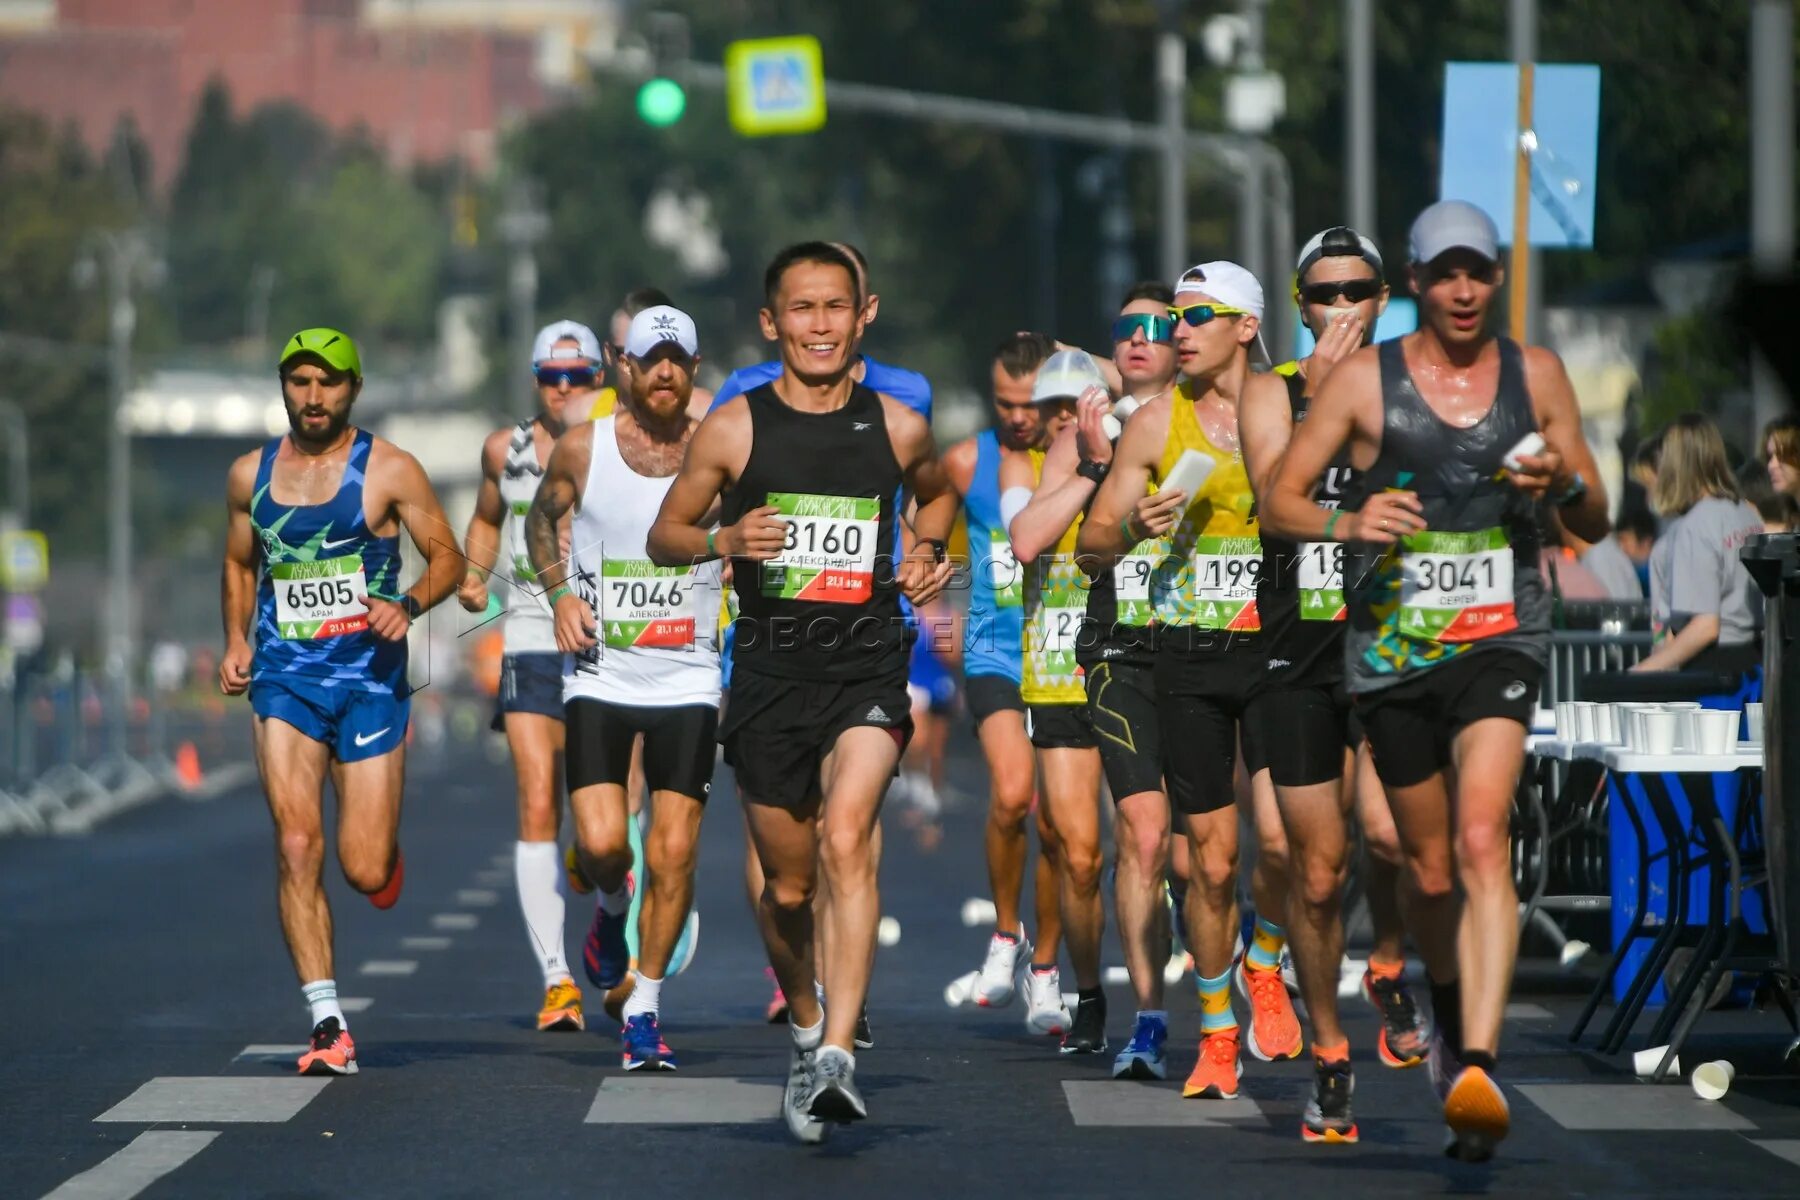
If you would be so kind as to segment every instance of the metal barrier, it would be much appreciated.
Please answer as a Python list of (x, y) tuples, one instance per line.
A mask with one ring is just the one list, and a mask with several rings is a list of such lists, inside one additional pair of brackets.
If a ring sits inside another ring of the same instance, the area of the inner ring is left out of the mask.
[(1616, 673), (1628, 670), (1650, 654), (1654, 641), (1651, 632), (1627, 630), (1622, 628), (1595, 631), (1558, 629), (1552, 632), (1548, 667), (1539, 706), (1552, 709), (1557, 702), (1580, 700), (1583, 681), (1591, 675)]

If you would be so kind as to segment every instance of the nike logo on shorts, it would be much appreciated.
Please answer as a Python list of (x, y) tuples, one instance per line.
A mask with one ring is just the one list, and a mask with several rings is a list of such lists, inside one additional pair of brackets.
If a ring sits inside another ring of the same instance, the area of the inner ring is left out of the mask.
[(390, 731), (391, 725), (367, 735), (358, 734), (353, 738), (354, 745), (359, 748), (363, 747), (375, 741)]

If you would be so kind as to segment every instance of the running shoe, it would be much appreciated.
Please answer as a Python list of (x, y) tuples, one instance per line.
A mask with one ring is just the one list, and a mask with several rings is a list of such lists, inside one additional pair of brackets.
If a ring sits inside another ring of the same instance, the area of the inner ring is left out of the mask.
[(404, 882), (404, 858), (402, 853), (396, 848), (394, 868), (386, 884), (378, 891), (368, 894), (368, 898), (372, 905), (380, 910), (390, 909), (398, 902)]
[(1165, 1044), (1167, 1037), (1167, 1026), (1163, 1018), (1139, 1012), (1131, 1040), (1115, 1059), (1113, 1074), (1114, 1079), (1163, 1080), (1167, 1078)]
[(675, 1057), (660, 1035), (658, 1015), (652, 1013), (643, 1013), (631, 1016), (624, 1024), (621, 1032), (622, 1048), (622, 1066), (627, 1072), (647, 1069), (653, 1071), (674, 1071), (678, 1068)]
[(584, 1030), (584, 1021), (581, 993), (571, 978), (565, 978), (547, 988), (543, 1004), (537, 1018), (538, 1031), (565, 1030)]
[(588, 977), (595, 987), (606, 990), (616, 987), (630, 971), (631, 957), (626, 935), (628, 914), (609, 915), (602, 906), (596, 906), (595, 913), (584, 942), (584, 966)]
[(1284, 945), (1279, 958), (1279, 968), (1283, 984), (1291, 999), (1298, 1000), (1301, 995), (1297, 972), (1292, 956), (1290, 946)]
[(595, 885), (588, 877), (581, 865), (576, 845), (572, 842), (565, 849), (564, 861), (566, 878), (570, 889), (574, 892), (585, 895), (593, 892)]
[(1510, 1126), (1509, 1106), (1497, 1083), (1481, 1067), (1463, 1067), (1455, 1078), (1445, 1100), (1444, 1116), (1449, 1132), (1445, 1153), (1466, 1162), (1484, 1162), (1491, 1158), (1497, 1145), (1507, 1136)]
[(1360, 1138), (1351, 1110), (1351, 1100), (1354, 1090), (1354, 1079), (1350, 1062), (1346, 1059), (1332, 1062), (1316, 1060), (1312, 1094), (1303, 1114), (1301, 1135), (1304, 1142), (1311, 1144), (1356, 1144)]
[(1183, 1087), (1183, 1098), (1233, 1099), (1237, 1098), (1242, 1069), (1239, 1052), (1239, 1029), (1235, 1027), (1204, 1035), (1200, 1041), (1198, 1061)]
[(771, 968), (765, 967), (764, 974), (770, 980), (774, 990), (766, 1010), (765, 1018), (768, 1024), (779, 1024), (787, 1020), (789, 1013), (788, 1003), (784, 993)]
[(986, 956), (975, 986), (973, 998), (977, 1006), (993, 1008), (1005, 1007), (1012, 1002), (1017, 986), (1017, 977), (1029, 963), (1033, 947), (1021, 927), (1015, 939), (996, 933), (991, 937)]
[(298, 1070), (301, 1075), (350, 1075), (358, 1072), (354, 1042), (337, 1017), (327, 1017), (315, 1026), (310, 1039), (310, 1049), (298, 1059)]
[(1059, 1046), (1060, 1054), (1103, 1054), (1108, 1045), (1105, 1033), (1106, 1013), (1104, 995), (1090, 999), (1083, 999), (1078, 1002), (1073, 1019)]
[(814, 1056), (811, 1090), (807, 1102), (807, 1112), (816, 1119), (841, 1124), (867, 1118), (866, 1106), (855, 1084), (853, 1063), (848, 1053), (834, 1046), (823, 1046)]
[(874, 1048), (875, 1042), (869, 1020), (866, 1005), (859, 1014), (853, 1037), (855, 1048), (864, 1050)]
[(1054, 1036), (1063, 1034), (1070, 1026), (1071, 1017), (1063, 1003), (1058, 969), (1054, 967), (1044, 973), (1028, 966), (1025, 976), (1027, 1007), (1025, 1022), (1027, 1029), (1034, 1033)]
[(1256, 1058), (1265, 1061), (1297, 1058), (1304, 1048), (1301, 1028), (1279, 970), (1256, 970), (1240, 961), (1234, 973), (1238, 989), (1251, 1007), (1251, 1022), (1245, 1030), (1245, 1045)]
[(1435, 1098), (1441, 1108), (1447, 1101), (1451, 1087), (1461, 1067), (1455, 1053), (1451, 1051), (1447, 1042), (1442, 1035), (1434, 1032), (1426, 1058), (1427, 1076)]
[(673, 950), (664, 977), (667, 978), (682, 974), (691, 964), (698, 945), (700, 933), (700, 919), (697, 911), (690, 911), (681, 933)]
[(1365, 969), (1362, 982), (1365, 996), (1381, 1017), (1381, 1025), (1378, 1037), (1378, 1056), (1385, 1066), (1398, 1069), (1414, 1067), (1424, 1061), (1429, 1052), (1433, 1038), (1432, 1022), (1420, 1010), (1404, 979), (1381, 979)]
[(815, 1052), (802, 1050), (797, 1044), (791, 1047), (790, 1064), (783, 1093), (782, 1114), (791, 1135), (804, 1144), (814, 1145), (824, 1141), (828, 1126), (811, 1116), (808, 1107), (813, 1087)]

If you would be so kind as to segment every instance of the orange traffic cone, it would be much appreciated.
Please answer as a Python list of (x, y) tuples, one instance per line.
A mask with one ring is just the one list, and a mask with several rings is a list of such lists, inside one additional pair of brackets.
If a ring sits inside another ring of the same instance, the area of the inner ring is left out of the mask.
[(184, 787), (190, 790), (198, 788), (202, 784), (203, 773), (195, 742), (185, 741), (179, 747), (175, 756), (175, 774)]

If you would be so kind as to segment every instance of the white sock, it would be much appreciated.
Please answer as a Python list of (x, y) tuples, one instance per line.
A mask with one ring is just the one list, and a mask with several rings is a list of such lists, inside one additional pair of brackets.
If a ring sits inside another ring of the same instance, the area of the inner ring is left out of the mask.
[(540, 964), (546, 987), (571, 977), (564, 954), (565, 901), (562, 891), (563, 872), (557, 843), (553, 841), (520, 841), (515, 844), (515, 873), (520, 906), (532, 946)]
[(651, 978), (639, 972), (633, 990), (623, 1008), (623, 1018), (628, 1021), (633, 1016), (646, 1014), (659, 1015), (660, 1009), (660, 991), (664, 980)]
[(817, 1049), (822, 1042), (824, 1025), (823, 1016), (818, 1023), (810, 1027), (804, 1027), (793, 1024), (790, 1020), (790, 1032), (797, 1047), (804, 1052)]
[(629, 886), (621, 885), (617, 892), (610, 893), (601, 891), (599, 897), (599, 906), (608, 916), (620, 916), (630, 911), (631, 893)]
[(341, 1028), (347, 1030), (347, 1023), (339, 1001), (335, 980), (325, 979), (303, 984), (302, 991), (310, 1009), (312, 1022), (315, 1027), (327, 1018), (336, 1017)]

